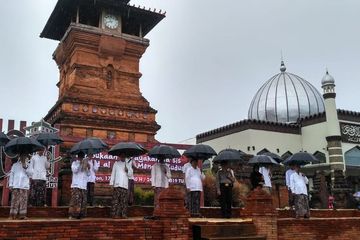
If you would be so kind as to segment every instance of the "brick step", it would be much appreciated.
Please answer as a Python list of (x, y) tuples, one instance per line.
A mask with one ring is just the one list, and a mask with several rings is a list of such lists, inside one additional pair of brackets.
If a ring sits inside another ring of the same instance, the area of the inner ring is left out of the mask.
[(256, 228), (254, 224), (252, 223), (240, 223), (236, 224), (232, 223), (231, 224), (225, 225), (221, 224), (201, 225), (194, 225), (193, 228), (194, 236), (203, 237), (232, 237), (256, 235)]
[(247, 236), (231, 237), (204, 237), (200, 239), (202, 240), (266, 240), (266, 236), (260, 235), (256, 235), (254, 236)]

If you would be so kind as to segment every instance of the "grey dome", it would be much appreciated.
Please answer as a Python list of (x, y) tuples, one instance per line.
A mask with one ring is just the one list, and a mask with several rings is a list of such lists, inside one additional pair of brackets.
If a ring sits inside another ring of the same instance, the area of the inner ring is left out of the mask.
[(324, 101), (322, 96), (316, 88), (304, 79), (294, 74), (286, 72), (286, 68), (283, 62), (282, 62), (280, 70), (281, 72), (272, 77), (258, 90), (253, 99), (249, 108), (248, 115), (248, 119), (254, 119), (275, 122), (296, 122), (298, 118), (302, 118), (311, 115), (324, 112)]
[(321, 82), (322, 84), (322, 86), (329, 85), (333, 85), (335, 84), (335, 80), (334, 79), (328, 72), (327, 70), (326, 73)]

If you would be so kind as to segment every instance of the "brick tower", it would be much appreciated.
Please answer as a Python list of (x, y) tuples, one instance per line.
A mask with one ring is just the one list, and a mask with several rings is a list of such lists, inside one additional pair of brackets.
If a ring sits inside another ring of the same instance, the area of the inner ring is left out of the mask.
[[(45, 120), (60, 129), (60, 135), (64, 140), (64, 144), (61, 145), (60, 152), (64, 153), (77, 142), (87, 137), (99, 137), (111, 145), (120, 141), (135, 141), (150, 146), (156, 143), (155, 134), (160, 128), (155, 119), (157, 111), (150, 107), (149, 103), (142, 95), (140, 91), (139, 82), (141, 75), (139, 71), (139, 62), (149, 44), (149, 40), (144, 38), (165, 16), (164, 14), (129, 5), (129, 0), (58, 0), (56, 5), (42, 32), (40, 37), (61, 41), (52, 56), (59, 67), (60, 77), (57, 85), (59, 89), (59, 96), (58, 100), (45, 117)], [(57, 198), (60, 204), (65, 205), (69, 202), (71, 177), (70, 162), (62, 161), (59, 167), (59, 194)], [(95, 189), (95, 198), (98, 197), (99, 202), (107, 199), (111, 193), (108, 183), (98, 183)], [(100, 167), (99, 173), (108, 174), (111, 169)]]
[(142, 96), (139, 86), (139, 80), (141, 76), (139, 69), (139, 62), (149, 44), (149, 40), (143, 37), (159, 22), (166, 16), (162, 13), (143, 9), (129, 5), (128, 0), (98, 0), (94, 1), (80, 0), (59, 0), (56, 5), (42, 32), (41, 37), (61, 41), (53, 55), (59, 69), (60, 77), (57, 85), (59, 89), (59, 97), (57, 102), (46, 115), (45, 120), (56, 125), (60, 130), (60, 134), (65, 140), (64, 147), (69, 148), (74, 142), (86, 137), (97, 137), (110, 141), (135, 141), (145, 143), (157, 142), (154, 137), (160, 126), (156, 123), (155, 118), (157, 111), (150, 107), (149, 102)]

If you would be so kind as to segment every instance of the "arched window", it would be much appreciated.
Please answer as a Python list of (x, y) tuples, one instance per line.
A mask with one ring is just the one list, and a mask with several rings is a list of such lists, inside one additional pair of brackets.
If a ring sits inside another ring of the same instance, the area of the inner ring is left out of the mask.
[(326, 156), (323, 152), (317, 151), (313, 154), (320, 162), (318, 163), (326, 163)]
[(347, 166), (360, 166), (360, 147), (358, 146), (356, 146), (345, 153), (345, 162)]

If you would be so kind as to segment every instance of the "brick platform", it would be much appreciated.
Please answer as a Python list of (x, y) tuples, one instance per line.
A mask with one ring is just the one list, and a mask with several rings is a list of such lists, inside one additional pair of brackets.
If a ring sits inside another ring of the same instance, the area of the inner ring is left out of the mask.
[[(129, 209), (129, 219), (116, 220), (109, 218), (109, 207), (92, 207), (88, 208), (88, 217), (81, 220), (67, 220), (68, 207), (48, 208), (29, 208), (28, 215), (31, 220), (6, 220), (10, 209), (6, 207), (0, 208), (0, 239), (135, 239), (162, 239), (181, 240), (192, 239), (193, 225), (209, 226), (213, 225), (220, 230), (222, 225), (232, 226), (238, 229), (242, 228), (246, 231), (251, 231), (255, 235), (268, 240), (303, 239), (307, 240), (314, 239), (337, 239), (342, 240), (359, 239), (360, 231), (360, 210), (311, 210), (311, 219), (295, 219), (293, 211), (285, 210), (277, 210), (271, 205), (272, 201), (271, 196), (266, 194), (261, 190), (255, 190), (248, 196), (246, 209), (233, 209), (234, 219), (219, 219), (220, 208), (205, 208), (201, 209), (202, 214), (208, 218), (190, 218), (188, 213), (184, 206), (182, 193), (175, 189), (170, 188), (162, 193), (160, 197), (160, 207), (154, 211), (153, 207), (144, 207), (134, 206)], [(143, 217), (155, 214), (156, 218), (151, 220), (147, 220)]]

